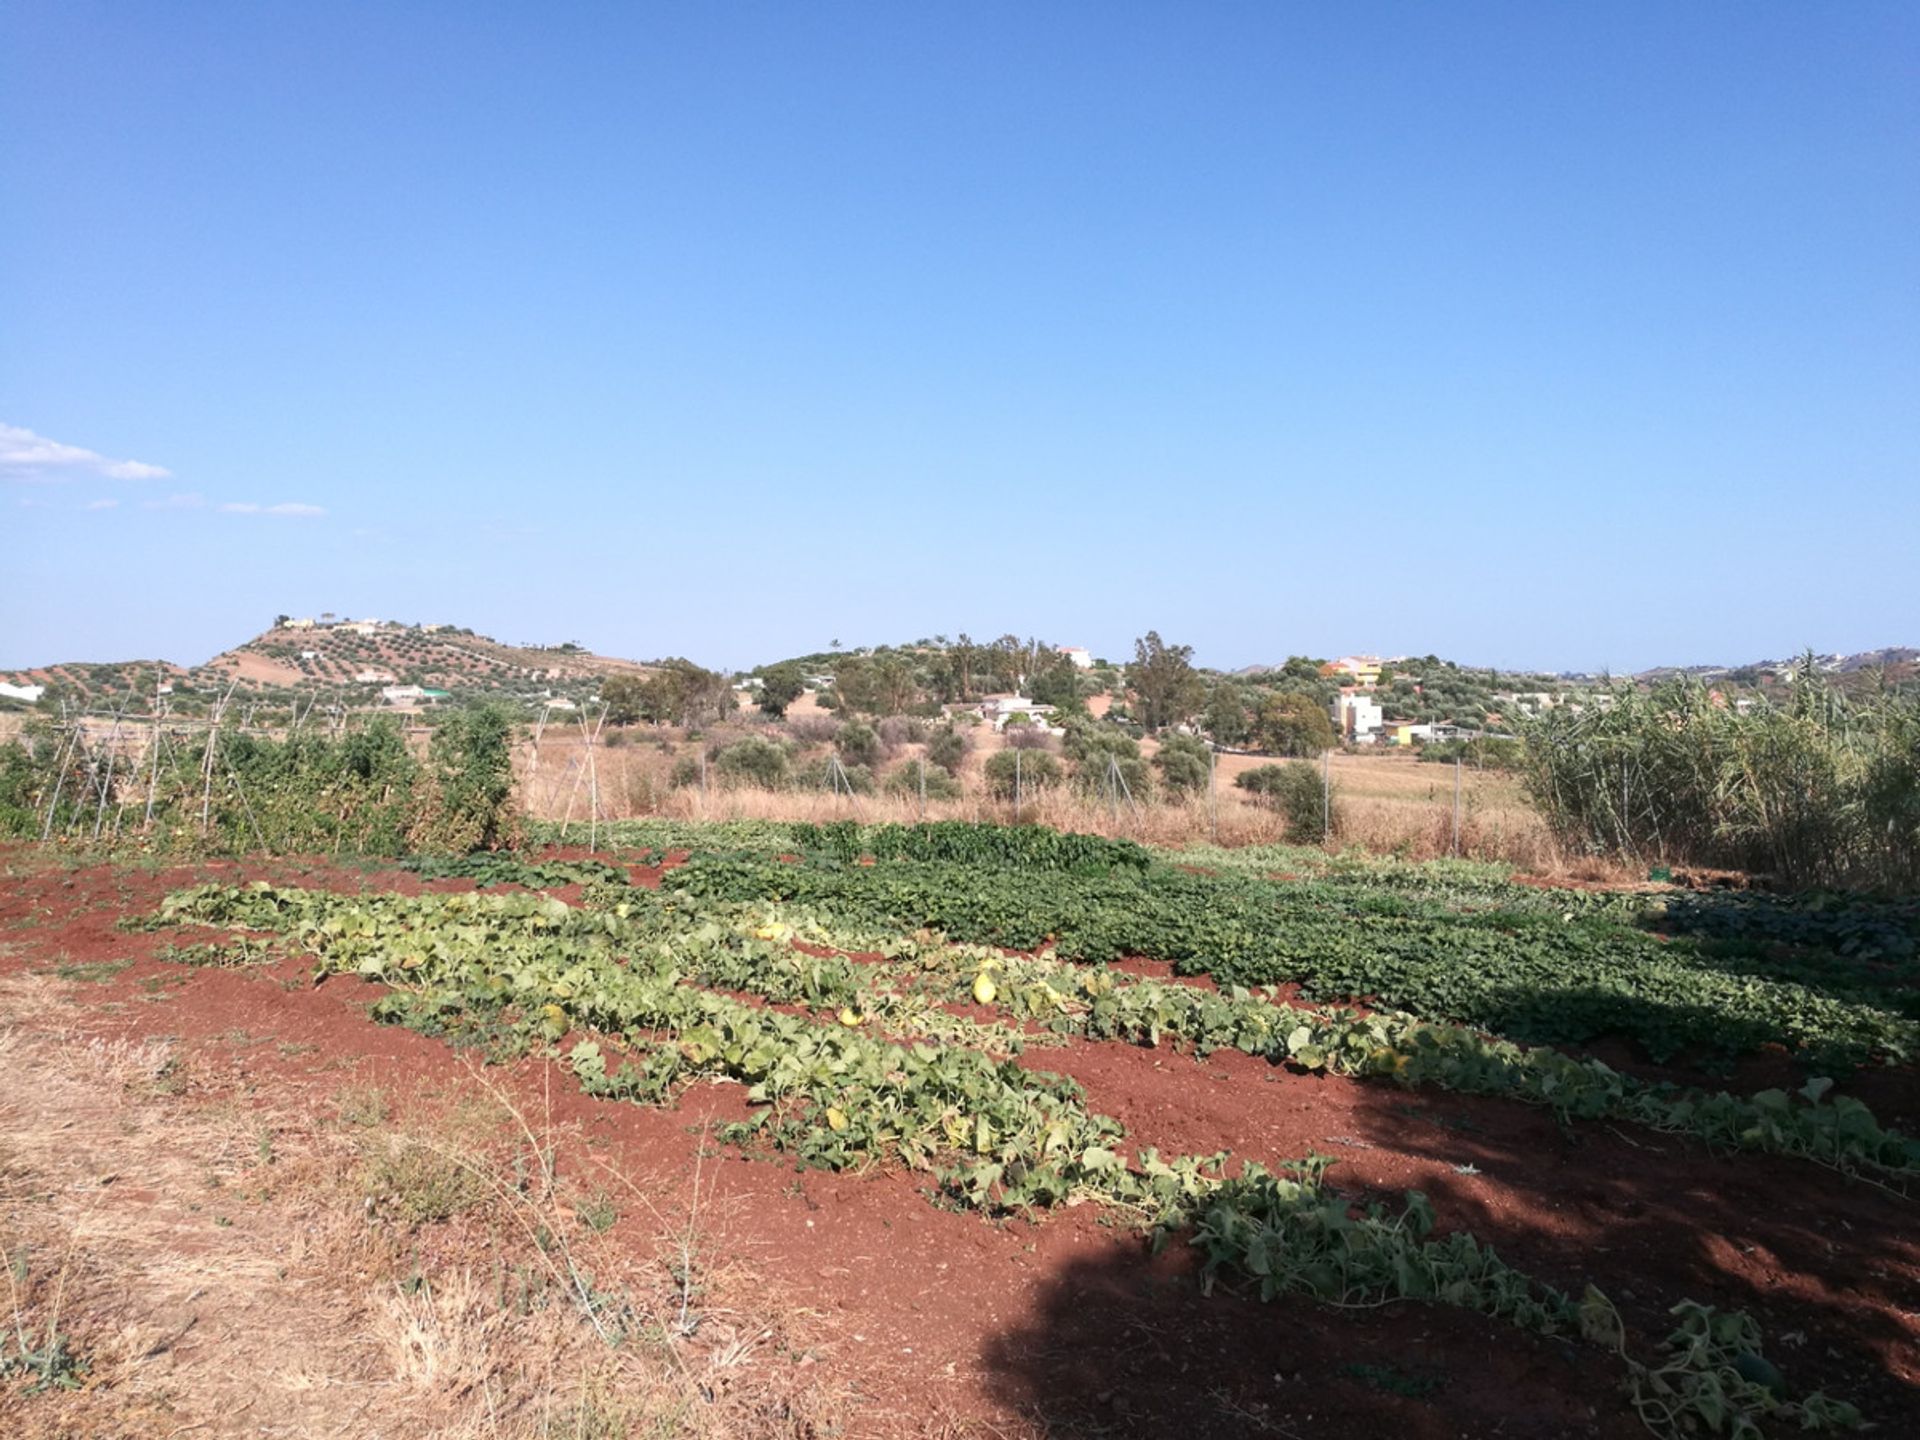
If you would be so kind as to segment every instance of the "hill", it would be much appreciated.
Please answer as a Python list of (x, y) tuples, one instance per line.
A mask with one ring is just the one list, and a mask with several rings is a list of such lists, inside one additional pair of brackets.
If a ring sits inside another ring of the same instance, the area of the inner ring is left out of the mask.
[(185, 667), (162, 659), (102, 663), (70, 662), (0, 674), (6, 684), (46, 686), (49, 695), (97, 705), (133, 694), (149, 697), (157, 684), (172, 685), (177, 710), (190, 698), (207, 699), (227, 692), (265, 699), (346, 692), (348, 700), (375, 701), (384, 686), (413, 685), (447, 691), (452, 697), (524, 699), (550, 694), (576, 698), (593, 692), (606, 675), (647, 673), (648, 667), (636, 661), (597, 655), (576, 645), (512, 646), (461, 627), (365, 621), (331, 625), (279, 624), (197, 666)]

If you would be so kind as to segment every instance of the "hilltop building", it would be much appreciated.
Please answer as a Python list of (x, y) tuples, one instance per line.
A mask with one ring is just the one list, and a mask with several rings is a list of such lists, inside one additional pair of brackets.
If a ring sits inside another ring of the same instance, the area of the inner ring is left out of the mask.
[(1377, 656), (1347, 656), (1327, 663), (1321, 667), (1321, 675), (1331, 678), (1346, 677), (1355, 683), (1370, 689), (1378, 685), (1381, 675), (1383, 662)]

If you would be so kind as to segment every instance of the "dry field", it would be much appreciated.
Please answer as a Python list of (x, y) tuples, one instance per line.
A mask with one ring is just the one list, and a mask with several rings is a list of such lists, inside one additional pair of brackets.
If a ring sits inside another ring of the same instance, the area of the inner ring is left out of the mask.
[[(1342, 819), (1337, 843), (1418, 860), (1451, 854), (1513, 863), (1529, 873), (1591, 879), (1625, 879), (1615, 866), (1563, 856), (1511, 776), (1465, 768), (1460, 771), (1459, 844), (1455, 847), (1454, 767), (1420, 763), (1410, 753), (1334, 754), (1329, 764)], [(911, 821), (923, 816), (917, 799), (881, 794), (850, 799), (827, 792), (674, 789), (668, 779), (675, 758), (699, 754), (700, 742), (680, 741), (674, 733), (635, 727), (619, 746), (595, 745), (589, 767), (587, 745), (576, 727), (548, 729), (536, 760), (529, 745), (518, 756), (522, 792), (529, 814), (538, 819), (588, 822), (596, 787), (601, 820), (653, 815), (690, 819), (739, 819)], [(1060, 790), (1042, 794), (1022, 805), (1019, 818), (1060, 828), (1172, 844), (1215, 839), (1230, 846), (1285, 840), (1284, 825), (1272, 809), (1233, 785), (1237, 776), (1272, 759), (1222, 754), (1218, 762), (1214, 797), (1117, 807)], [(1012, 820), (1013, 805), (988, 799), (982, 768), (1003, 740), (984, 728), (971, 733), (975, 744), (962, 769), (965, 799), (927, 802), (925, 819)], [(913, 763), (923, 747), (904, 745), (887, 761), (889, 766)], [(725, 734), (765, 733), (756, 727), (733, 727)]]

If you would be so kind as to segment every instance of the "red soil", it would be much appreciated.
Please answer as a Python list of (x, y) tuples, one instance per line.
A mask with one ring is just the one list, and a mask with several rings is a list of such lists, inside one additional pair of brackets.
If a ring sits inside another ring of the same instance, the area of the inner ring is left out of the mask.
[[(668, 1110), (586, 1098), (559, 1068), (531, 1059), (490, 1073), (529, 1105), (580, 1125), (586, 1146), (561, 1167), (605, 1160), (676, 1198), (691, 1195), (698, 1165), (714, 1189), (709, 1212), (728, 1245), (778, 1293), (814, 1311), (824, 1366), (858, 1393), (853, 1435), (908, 1436), (951, 1422), (993, 1434), (1353, 1437), (1630, 1436), (1645, 1434), (1617, 1389), (1620, 1369), (1592, 1346), (1536, 1338), (1456, 1310), (1409, 1305), (1351, 1312), (1285, 1298), (1268, 1306), (1223, 1290), (1203, 1298), (1191, 1252), (1177, 1242), (1159, 1256), (1089, 1207), (1000, 1224), (930, 1205), (924, 1177), (892, 1171), (835, 1175), (707, 1151), (700, 1125), (748, 1113), (739, 1086), (699, 1085)], [(1682, 1296), (1754, 1312), (1793, 1384), (1853, 1398), (1890, 1435), (1920, 1428), (1920, 1236), (1911, 1202), (1807, 1164), (1742, 1155), (1717, 1157), (1688, 1141), (1596, 1124), (1566, 1129), (1531, 1107), (1293, 1073), (1228, 1052), (1201, 1062), (1174, 1051), (1085, 1043), (1030, 1051), (1024, 1063), (1078, 1079), (1092, 1109), (1123, 1121), (1131, 1144), (1185, 1154), (1219, 1149), (1271, 1163), (1317, 1150), (1340, 1157), (1331, 1182), (1356, 1196), (1425, 1190), (1445, 1228), (1471, 1228), (1510, 1261), (1563, 1288), (1598, 1282), (1644, 1338), (1663, 1334), (1664, 1308)], [(261, 1094), (308, 1093), (321, 1104), (346, 1087), (378, 1086), (405, 1105), (447, 1104), (477, 1084), (468, 1062), (444, 1044), (367, 1018), (380, 988), (337, 978), (315, 988), (298, 960), (241, 972), (184, 967), (155, 958), (160, 946), (200, 936), (121, 934), (113, 923), (184, 884), (241, 878), (409, 892), (471, 888), (464, 882), (273, 862), (157, 871), (39, 869), (0, 895), (0, 970), (131, 961), (101, 984), (75, 984), (92, 1035), (177, 1037), (185, 1049), (239, 1049)]]

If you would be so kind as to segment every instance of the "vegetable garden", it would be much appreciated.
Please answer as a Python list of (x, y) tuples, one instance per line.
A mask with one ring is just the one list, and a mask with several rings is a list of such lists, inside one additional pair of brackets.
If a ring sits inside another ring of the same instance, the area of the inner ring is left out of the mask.
[[(717, 1134), (732, 1153), (825, 1172), (916, 1176), (925, 1203), (999, 1225), (1090, 1207), (1149, 1246), (1189, 1250), (1199, 1288), (1289, 1304), (1291, 1317), (1409, 1304), (1549, 1337), (1612, 1378), (1622, 1412), (1661, 1437), (1836, 1432), (1896, 1418), (1794, 1373), (1805, 1333), (1769, 1331), (1759, 1315), (1639, 1274), (1628, 1293), (1569, 1253), (1537, 1267), (1514, 1263), (1429, 1193), (1350, 1188), (1329, 1153), (1160, 1152), (1101, 1110), (1101, 1095), (1053, 1068), (1093, 1043), (1159, 1049), (1177, 1066), (1229, 1052), (1329, 1086), (1487, 1100), (1548, 1115), (1569, 1136), (1603, 1129), (1637, 1148), (1681, 1145), (1700, 1174), (1764, 1165), (1869, 1196), (1895, 1227), (1910, 1225), (1920, 1143), (1862, 1096), (1880, 1076), (1908, 1077), (1920, 1046), (1920, 913), (1911, 902), (1554, 890), (1519, 884), (1492, 866), (1316, 862), (1305, 878), (1273, 878), (1300, 855), (1195, 851), (1179, 854), (1032, 827), (650, 824), (621, 829), (613, 859), (503, 853), (406, 861), (425, 893), (242, 880), (181, 886), (121, 928), (186, 934), (164, 954), (172, 963), (244, 971), (284, 957), (310, 962), (315, 983), (369, 982), (372, 1017), (505, 1062), (546, 1054), (596, 1100), (669, 1107), (698, 1082), (740, 1086), (748, 1109)], [(1774, 1067), (1765, 1086), (1737, 1082), (1758, 1064)]]
[[(403, 859), (412, 883), (345, 883), (340, 870), (169, 883), (157, 903), (122, 914), (118, 933), (153, 933), (162, 968), (235, 979), (294, 965), (383, 1020), (496, 1064), (554, 1063), (592, 1104), (677, 1108), (694, 1085), (734, 1087), (742, 1106), (711, 1133), (726, 1154), (825, 1175), (911, 1178), (920, 1204), (988, 1227), (1060, 1225), (1077, 1212), (1184, 1261), (1194, 1291), (1280, 1305), (1291, 1318), (1407, 1307), (1549, 1341), (1617, 1394), (1617, 1418), (1663, 1436), (1829, 1432), (1891, 1422), (1916, 1393), (1912, 1369), (1810, 1346), (1806, 1316), (1545, 1242), (1500, 1230), (1438, 1188), (1355, 1183), (1356, 1154), (1262, 1146), (1256, 1129), (1150, 1143), (1107, 1109), (1100, 1083), (1071, 1078), (1077, 1057), (1099, 1049), (1162, 1053), (1156, 1074), (1231, 1057), (1319, 1094), (1362, 1094), (1383, 1114), (1411, 1095), (1547, 1118), (1567, 1145), (1608, 1136), (1708, 1189), (1750, 1173), (1798, 1198), (1839, 1191), (1887, 1237), (1908, 1233), (1920, 1170), (1911, 1069), (1920, 1051), (1920, 907), (1906, 899), (1539, 888), (1481, 863), (1406, 864), (1285, 849), (1167, 851), (1036, 827), (634, 823), (616, 829), (612, 852), (502, 851)], [(1250, 1117), (1270, 1097), (1236, 1070)], [(1920, 1282), (1920, 1263), (1892, 1237), (1890, 1255)]]

